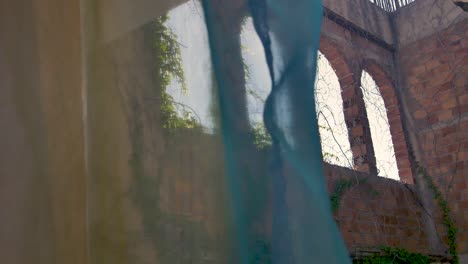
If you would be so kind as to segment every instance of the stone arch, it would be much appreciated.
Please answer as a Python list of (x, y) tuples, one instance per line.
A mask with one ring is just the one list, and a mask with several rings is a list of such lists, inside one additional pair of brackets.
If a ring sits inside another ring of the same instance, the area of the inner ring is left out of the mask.
[(365, 70), (374, 80), (382, 96), (387, 112), (387, 117), (389, 122), (390, 132), (394, 148), (400, 180), (405, 183), (412, 184), (414, 183), (413, 178), (413, 174), (410, 161), (409, 150), (403, 127), (399, 102), (394, 83), (391, 78), (389, 78), (390, 75), (382, 69), (382, 67), (372, 60), (367, 60), (363, 62), (362, 70)]
[(343, 101), (343, 108), (351, 149), (353, 156), (354, 169), (359, 171), (366, 172), (373, 174), (377, 173), (374, 151), (372, 145), (365, 106), (360, 88), (360, 80), (361, 72), (360, 67), (353, 67), (349, 61), (340, 51), (337, 44), (330, 39), (322, 35), (319, 49), (328, 60), (338, 77), (339, 83), (341, 87), (341, 93)]

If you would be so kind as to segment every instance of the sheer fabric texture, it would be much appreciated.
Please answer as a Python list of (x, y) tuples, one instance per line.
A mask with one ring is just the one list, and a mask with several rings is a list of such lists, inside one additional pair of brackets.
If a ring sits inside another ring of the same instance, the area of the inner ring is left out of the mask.
[[(236, 264), (349, 263), (348, 254), (332, 216), (323, 174), (320, 142), (315, 110), (314, 88), (322, 12), (321, 0), (261, 0), (239, 1), (230, 0), (176, 1), (119, 1), (113, 3), (104, 0), (97, 5), (90, 5), (88, 51), (88, 95), (90, 180), (89, 215), (91, 245), (90, 249), (91, 263), (231, 263)], [(242, 24), (250, 17), (261, 42), (271, 84), (263, 113), (263, 125), (259, 130), (252, 126), (247, 108), (245, 63), (242, 54), (241, 35)]]

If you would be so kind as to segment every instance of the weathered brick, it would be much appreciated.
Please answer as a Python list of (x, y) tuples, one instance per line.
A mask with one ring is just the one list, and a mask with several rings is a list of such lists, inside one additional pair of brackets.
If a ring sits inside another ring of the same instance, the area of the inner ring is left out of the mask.
[[(459, 213), (468, 210), (468, 205), (458, 202), (467, 199), (468, 194), (462, 192), (467, 189), (465, 179), (468, 174), (468, 162), (465, 157), (468, 150), (468, 140), (464, 131), (468, 131), (468, 124), (442, 127), (456, 122), (457, 118), (468, 111), (468, 87), (466, 77), (468, 73), (467, 53), (468, 37), (459, 37), (467, 32), (468, 27), (461, 23), (443, 30), (436, 35), (430, 36), (400, 48), (396, 53), (401, 63), (400, 72), (403, 86), (395, 90), (387, 76), (392, 70), (384, 71), (371, 64), (367, 70), (373, 77), (380, 90), (385, 102), (401, 182), (413, 184), (413, 179), (407, 144), (402, 124), (407, 118), (401, 119), (400, 108), (408, 107), (407, 112), (411, 115), (408, 119), (417, 121), (404, 127), (416, 133), (416, 142), (412, 142), (422, 153), (422, 162), (437, 184), (444, 192), (449, 182), (453, 182), (452, 187), (453, 192), (449, 194), (449, 202), (458, 220), (465, 220)], [(348, 193), (340, 208), (340, 212), (345, 209), (350, 212), (342, 214), (353, 218), (339, 223), (342, 231), (345, 222), (349, 235), (344, 236), (347, 244), (362, 245), (384, 239), (396, 246), (427, 249), (426, 239), (422, 221), (422, 210), (409, 193), (395, 185), (368, 183), (380, 194), (376, 198), (368, 194), (366, 189), (361, 186)], [(367, 126), (366, 116), (356, 116), (362, 114), (356, 106), (363, 107), (362, 100), (356, 92), (356, 77), (349, 74), (350, 64), (346, 63), (356, 51), (339, 43), (335, 43), (341, 48), (328, 48), (327, 56), (332, 55), (340, 83), (343, 90), (342, 95), (345, 107), (346, 124), (350, 129), (350, 138), (354, 159), (367, 155), (369, 136), (361, 130)], [(368, 53), (383, 51), (368, 41), (359, 39), (354, 44), (366, 48)], [(369, 171), (369, 165), (365, 159), (354, 168), (361, 171)], [(395, 91), (400, 91), (407, 105), (399, 106)], [(332, 23), (327, 27), (344, 33), (343, 29)], [(441, 223), (441, 212), (437, 210), (435, 221)], [(371, 229), (369, 223), (376, 213), (378, 216)], [(443, 225), (437, 226), (442, 235), (446, 232)], [(468, 236), (460, 231), (460, 237), (468, 241)], [(380, 57), (391, 60), (391, 55)], [(468, 250), (467, 245), (461, 245), (464, 250)], [(356, 230), (362, 230), (362, 234), (356, 234)], [(354, 34), (348, 34), (348, 38), (352, 38)], [(340, 53), (346, 54), (346, 60)], [(388, 218), (389, 214), (396, 219)], [(348, 70), (348, 75), (342, 73)], [(459, 108), (456, 100), (460, 102)]]
[(419, 65), (411, 69), (411, 73), (416, 74), (414, 75), (418, 75), (422, 74), (426, 72), (426, 66), (424, 64), (420, 64), (422, 65)]
[(439, 117), (432, 113), (430, 113), (427, 119), (427, 122), (430, 124), (428, 125), (432, 125), (435, 124), (439, 122)]
[(427, 117), (427, 115), (426, 111), (419, 109), (414, 112), (413, 113), (414, 118), (418, 119), (422, 119)]
[(457, 128), (457, 126), (453, 125), (451, 126), (449, 126), (441, 129), (440, 136), (445, 137), (451, 135), (456, 132)]
[(444, 102), (442, 102), (442, 108), (445, 109), (449, 109), (453, 108), (457, 106), (457, 102), (456, 98), (451, 98)]
[(350, 99), (352, 99), (356, 94), (354, 87), (348, 87), (347, 89), (343, 89), (341, 93), (343, 100), (344, 101)]
[(379, 86), (379, 89), (383, 97), (385, 97), (394, 95), (395, 91), (394, 93), (394, 88), (389, 85), (381, 85), (383, 86)]
[(451, 110), (442, 110), (444, 111), (440, 111), (437, 115), (439, 121), (449, 121), (453, 118), (453, 114)]
[(440, 163), (443, 164), (447, 164), (452, 162), (453, 160), (453, 159), (452, 155), (448, 155), (441, 157), (439, 160)]
[(442, 64), (440, 60), (441, 59), (435, 58), (433, 59), (432, 59), (424, 63), (425, 68), (426, 70), (430, 70), (437, 67), (438, 66)]
[(468, 104), (468, 94), (465, 94), (459, 97), (460, 104), (464, 105)]
[(345, 112), (347, 116), (356, 116), (360, 113), (359, 112), (360, 109), (358, 105), (354, 105), (345, 109)]
[(366, 145), (362, 144), (364, 145), (353, 146), (352, 149), (353, 156), (361, 156), (366, 154), (367, 152), (367, 150)]
[(405, 174), (401, 172), (399, 172), (400, 174), (400, 180), (404, 183), (412, 185), (414, 184), (414, 180), (412, 175), (411, 173), (407, 174)]
[(463, 170), (465, 167), (465, 163), (464, 161), (460, 161), (456, 163), (455, 166), (455, 170)]

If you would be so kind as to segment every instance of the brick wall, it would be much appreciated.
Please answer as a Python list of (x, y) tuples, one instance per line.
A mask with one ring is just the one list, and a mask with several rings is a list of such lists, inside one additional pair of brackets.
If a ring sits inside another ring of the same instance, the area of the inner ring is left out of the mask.
[(361, 173), (344, 168), (326, 164), (325, 171), (329, 191), (332, 196), (339, 181), (351, 181), (357, 183), (348, 189), (344, 194), (338, 208), (334, 215), (346, 244), (351, 254), (361, 249), (374, 248), (379, 246), (402, 247), (411, 251), (428, 253), (428, 246), (421, 218), (423, 211), (411, 187), (406, 186), (400, 182), (380, 177), (374, 177), (366, 173)]
[[(325, 164), (325, 174), (330, 195), (340, 180), (359, 180), (359, 184), (344, 192), (335, 217), (347, 246), (351, 253), (361, 248), (374, 248), (382, 245), (400, 247), (413, 251), (428, 253), (428, 244), (422, 216), (423, 210), (413, 190), (413, 186), (376, 176), (372, 168), (375, 164), (373, 146), (360, 87), (360, 78), (362, 70), (369, 72), (379, 87), (385, 101), (400, 177), (403, 182), (413, 184), (413, 179), (408, 148), (408, 141), (405, 136), (396, 80), (393, 50), (383, 47), (328, 18), (324, 18), (320, 49), (335, 70), (341, 86), (345, 118), (348, 126), (356, 171)], [(404, 47), (399, 54), (404, 66), (401, 70), (406, 83), (413, 85), (406, 90), (412, 101), (409, 105), (414, 116), (416, 126), (421, 132), (419, 140), (425, 153), (427, 164), (431, 164), (430, 171), (442, 175), (436, 179), (447, 179), (456, 174), (449, 197), (460, 227), (466, 222), (466, 211), (467, 205), (466, 182), (463, 178), (466, 156), (459, 148), (468, 148), (468, 142), (456, 143), (463, 139), (462, 129), (468, 129), (466, 121), (458, 122), (455, 118), (459, 112), (466, 112), (466, 86), (462, 74), (455, 77), (446, 72), (453, 67), (461, 67), (461, 63), (449, 58), (456, 57), (454, 52), (466, 51), (466, 40), (459, 37), (461, 28), (459, 24), (455, 31), (447, 35), (449, 43), (440, 46), (438, 39), (426, 40)], [(172, 150), (164, 153), (166, 157), (157, 176), (166, 176), (160, 185), (162, 198), (158, 201), (163, 214), (170, 216), (164, 236), (175, 238), (172, 242), (188, 252), (197, 251), (212, 255), (213, 262), (222, 258), (221, 253), (227, 232), (219, 216), (227, 214), (222, 208), (223, 201), (217, 200), (222, 194), (223, 177), (221, 147), (207, 150), (207, 146), (213, 144), (214, 138), (193, 136), (194, 141), (183, 142), (184, 147), (172, 146)], [(426, 86), (437, 87), (443, 77), (452, 78), (454, 86), (463, 88), (452, 96), (453, 86), (444, 83), (440, 85), (448, 95), (441, 92), (435, 95), (441, 102), (423, 100), (417, 97), (428, 91)], [(460, 239), (461, 251), (466, 250), (466, 228), (462, 226)], [(154, 165), (160, 156), (146, 153), (149, 163)], [(427, 111), (419, 106), (418, 100), (424, 101), (426, 107), (440, 108), (439, 110)], [(434, 138), (441, 138), (439, 148), (432, 145)], [(181, 161), (190, 160), (190, 166), (179, 167)], [(153, 133), (148, 135), (148, 142), (157, 142)], [(190, 239), (182, 234), (197, 229)], [(204, 259), (191, 256), (193, 260), (202, 263), (208, 263)], [(441, 235), (444, 231), (439, 218), (437, 220)], [(131, 88), (128, 96), (137, 94), (138, 90)], [(200, 249), (191, 247), (191, 243), (204, 246)], [(271, 218), (267, 218), (265, 226), (271, 226)], [(186, 258), (181, 254), (174, 252), (178, 258)], [(447, 45), (454, 50), (447, 53)], [(450, 168), (458, 168), (454, 175)], [(444, 65), (455, 62), (455, 66)], [(465, 58), (459, 58), (463, 62), (467, 63)], [(437, 162), (447, 165), (441, 167)], [(440, 120), (452, 120), (445, 123)], [(208, 182), (212, 188), (206, 188)], [(462, 102), (463, 108), (457, 107)], [(111, 244), (108, 249), (115, 249)], [(105, 219), (104, 223), (113, 219)]]
[(373, 77), (381, 92), (386, 106), (390, 129), (397, 159), (397, 165), (401, 181), (406, 183), (413, 184), (413, 177), (409, 157), (407, 140), (404, 133), (400, 111), (400, 106), (395, 87), (393, 56), (393, 51), (376, 43), (352, 30), (339, 25), (332, 19), (324, 17), (320, 46), (320, 50), (329, 61), (337, 76), (342, 91), (343, 107), (353, 157), (354, 169), (358, 171), (371, 173), (373, 175), (377, 175), (376, 163), (373, 144), (370, 132), (369, 123), (361, 89), (361, 74), (364, 69)]
[[(468, 146), (468, 85), (467, 81), (468, 71), (468, 59), (467, 55), (468, 47), (468, 25), (465, 19), (460, 22), (401, 48), (398, 56), (401, 63), (401, 69), (404, 87), (403, 93), (411, 116), (409, 126), (416, 136), (417, 147), (421, 153), (422, 162), (444, 195), (448, 196), (448, 203), (459, 228), (458, 241), (460, 252), (468, 252), (468, 160), (467, 156)], [(439, 231), (443, 237), (445, 232), (442, 227)]]
[[(145, 121), (143, 167), (151, 177), (161, 177), (159, 196), (148, 196), (156, 199), (157, 203), (148, 203), (151, 210), (141, 210), (150, 215), (156, 205), (160, 209), (158, 221), (138, 211), (129, 195), (135, 173), (128, 162), (132, 159), (132, 121), (137, 121), (125, 107), (134, 106), (130, 100), (156, 97), (144, 89), (154, 86), (150, 71), (151, 56), (145, 56), (144, 46), (133, 39), (118, 53), (120, 61), (111, 56), (97, 59), (87, 97), (89, 106), (81, 106), (81, 89), (79, 72), (80, 48), (72, 38), (48, 38), (50, 32), (79, 32), (79, 15), (67, 18), (67, 23), (51, 23), (64, 19), (54, 17), (32, 29), (21, 22), (25, 36), (7, 33), (7, 40), (38, 38), (39, 49), (27, 48), (37, 43), (21, 41), (10, 57), (15, 63), (3, 67), (4, 80), (8, 79), (9, 70), (14, 71), (13, 80), (24, 89), (7, 86), (5, 93), (16, 90), (19, 101), (32, 91), (43, 93), (36, 103), (44, 101), (44, 111), (36, 111), (38, 107), (7, 104), (5, 109), (25, 115), (16, 123), (35, 128), (36, 113), (44, 117), (45, 123), (36, 123), (45, 129), (28, 129), (41, 135), (34, 137), (33, 151), (15, 149), (14, 162), (7, 156), (4, 162), (18, 181), (7, 181), (9, 200), (38, 200), (34, 211), (26, 207), (5, 207), (16, 213), (8, 216), (3, 229), (12, 234), (28, 234), (16, 241), (1, 240), (0, 244), (11, 245), (6, 247), (7, 259), (33, 259), (38, 263), (50, 263), (49, 256), (58, 253), (53, 259), (75, 259), (77, 263), (86, 258), (86, 248), (91, 244), (92, 261), (99, 263), (125, 263), (135, 238), (146, 244), (149, 236), (140, 235), (161, 228), (166, 232), (160, 237), (173, 239), (167, 243), (178, 250), (170, 252), (181, 260), (191, 258), (199, 263), (219, 263), (225, 241), (228, 210), (223, 207), (224, 184), (221, 143), (206, 135), (194, 135), (176, 146), (164, 139), (153, 112), (135, 113)], [(372, 166), (375, 161), (365, 108), (359, 87), (361, 70), (369, 71), (381, 90), (387, 109), (399, 172), (403, 182), (413, 183), (408, 150), (408, 142), (403, 131), (402, 114), (395, 80), (394, 51), (375, 42), (325, 16), (323, 23), (321, 49), (337, 73), (342, 90), (343, 103), (353, 154), (358, 172), (325, 164), (325, 174), (331, 195), (339, 180), (360, 180), (358, 184), (344, 192), (335, 217), (350, 252), (362, 247), (395, 246), (425, 253), (428, 248), (425, 231), (421, 222), (423, 212), (412, 186), (375, 176)], [(424, 36), (412, 34), (422, 30), (421, 24), (433, 26), (418, 18), (411, 23), (403, 19), (415, 16), (402, 9), (398, 13), (399, 41), (406, 40), (397, 54), (401, 65), (403, 93), (410, 116), (405, 125), (417, 135), (414, 145), (421, 150), (422, 161), (448, 200), (459, 229), (459, 252), (468, 252), (468, 137), (467, 37), (466, 20)], [(390, 23), (389, 17), (356, 16), (354, 11), (333, 2), (341, 15), (348, 15), (361, 27), (368, 25), (370, 31), (388, 41), (394, 41), (386, 25)], [(46, 179), (52, 189), (38, 193), (40, 185), (30, 192), (27, 184), (39, 176), (27, 162), (50, 168), (51, 173)], [(81, 135), (83, 129), (81, 107), (86, 107), (90, 114), (85, 122), (89, 129), (89, 172), (85, 167)], [(23, 14), (25, 10), (44, 18), (48, 12), (45, 8), (34, 10), (24, 9), (22, 3), (3, 9)], [(23, 129), (13, 121), (7, 122), (13, 130), (5, 138), (21, 147), (21, 137), (10, 136)], [(165, 250), (138, 246), (136, 252), (150, 261), (157, 255), (152, 251)], [(40, 67), (35, 60), (26, 59), (24, 50), (44, 55), (48, 62)], [(50, 144), (46, 165), (34, 155), (43, 152), (42, 144)], [(33, 243), (48, 235), (54, 227), (53, 244)], [(57, 68), (74, 77), (53, 79)], [(23, 210), (33, 220), (40, 219), (36, 226), (17, 213)], [(1, 25), (18, 25), (11, 16), (0, 16), (7, 21)], [(35, 78), (36, 71), (43, 77), (38, 85), (27, 83)], [(145, 111), (159, 111), (159, 105), (155, 103), (149, 107), (145, 104)], [(84, 201), (91, 193), (88, 217)], [(90, 242), (85, 235), (86, 224), (90, 224)], [(441, 237), (446, 231), (436, 218)], [(62, 54), (67, 54), (67, 67), (63, 67)], [(7, 41), (2, 44), (13, 47), (18, 43)], [(28, 256), (23, 256), (19, 249), (27, 249)], [(142, 87), (131, 85), (136, 78)], [(64, 93), (63, 87), (72, 87), (76, 88)], [(412, 27), (415, 31), (403, 30), (403, 26)], [(417, 4), (431, 5), (429, 1), (421, 1)], [(49, 206), (56, 213), (49, 217)], [(117, 68), (119, 61), (126, 68)], [(155, 194), (154, 189), (149, 189), (148, 194)], [(180, 167), (181, 161), (190, 165)], [(266, 164), (261, 157), (258, 164)], [(62, 223), (52, 227), (49, 223)], [(378, 25), (386, 27), (381, 32)], [(50, 141), (41, 139), (45, 135)]]

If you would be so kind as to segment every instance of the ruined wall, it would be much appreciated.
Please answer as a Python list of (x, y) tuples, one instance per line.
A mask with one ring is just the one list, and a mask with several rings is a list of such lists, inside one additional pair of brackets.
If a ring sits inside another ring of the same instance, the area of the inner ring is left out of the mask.
[[(160, 100), (160, 85), (152, 76), (152, 66), (154, 55), (148, 42), (148, 32), (144, 29), (137, 29), (99, 48), (89, 93), (90, 182), (92, 207), (90, 216), (92, 252), (92, 261), (122, 263), (136, 255), (148, 260), (167, 260), (182, 261), (186, 259), (201, 263), (214, 262), (227, 258), (227, 247), (220, 238), (229, 235), (221, 220), (226, 216), (227, 194), (223, 189), (225, 179), (221, 143), (216, 136), (197, 131), (181, 131), (180, 137), (166, 135), (161, 123)], [(355, 181), (357, 177), (360, 182), (344, 194), (336, 212), (336, 219), (350, 251), (382, 245), (404, 247), (413, 251), (426, 252), (427, 246), (423, 229), (419, 221), (422, 209), (418, 204), (411, 189), (398, 182), (333, 166), (327, 164), (325, 174), (331, 195), (340, 180)], [(353, 142), (353, 150), (359, 157), (365, 154), (362, 149), (373, 151), (369, 133), (365, 134), (365, 111), (360, 92), (360, 75), (363, 68), (372, 73), (386, 94), (388, 107), (399, 109), (392, 82), (383, 71), (393, 72), (393, 52), (373, 42), (349, 28), (344, 28), (330, 18), (325, 18), (320, 49), (329, 60), (336, 71), (343, 89), (345, 110)], [(261, 168), (266, 165), (266, 153), (257, 152), (248, 154)], [(399, 113), (395, 125), (400, 131), (391, 131), (404, 139)], [(174, 252), (160, 245), (176, 245), (183, 253)], [(360, 164), (358, 168), (368, 172), (369, 166)], [(138, 196), (131, 196), (137, 187)], [(270, 225), (271, 219), (266, 219), (266, 226)]]
[[(59, 1), (43, 1), (16, 1), (0, 5), (0, 108), (0, 132), (0, 219), (0, 256), (8, 263), (87, 263), (88, 252), (95, 263), (125, 263), (136, 254), (150, 262), (159, 257), (181, 261), (192, 259), (199, 263), (214, 263), (226, 257), (229, 245), (223, 244), (226, 228), (218, 219), (227, 219), (221, 138), (198, 131), (181, 131), (179, 135), (166, 136), (160, 124), (160, 106), (151, 76), (151, 54), (147, 53), (143, 31), (131, 32), (115, 38), (111, 44), (98, 47), (88, 71), (84, 73), (80, 5), (78, 0), (65, 5)], [(365, 69), (374, 77), (384, 96), (401, 179), (407, 183), (413, 184), (413, 173), (409, 162), (408, 143), (402, 123), (416, 134), (415, 147), (432, 176), (448, 199), (459, 228), (459, 252), (468, 252), (467, 135), (468, 123), (466, 114), (468, 110), (466, 15), (445, 1), (437, 1), (436, 5), (420, 0), (398, 11), (391, 17), (366, 1), (325, 1), (325, 6), (357, 27), (378, 37), (382, 42), (369, 39), (358, 30), (343, 26), (331, 17), (324, 17), (320, 49), (330, 62), (340, 80), (347, 123), (357, 170), (370, 173), (361, 173), (325, 164), (325, 174), (331, 196), (340, 180), (361, 181), (344, 193), (335, 216), (350, 252), (362, 247), (396, 246), (424, 253), (428, 247), (421, 221), (422, 209), (411, 186), (377, 177), (372, 172), (373, 149), (359, 86), (361, 70)], [(158, 239), (168, 239), (175, 249), (163, 256), (157, 245)], [(258, 163), (266, 164), (266, 153), (255, 153)], [(399, 91), (409, 100), (400, 105)], [(402, 108), (411, 115), (403, 119)], [(442, 224), (438, 234), (445, 234)]]
[[(430, 1), (417, 1), (405, 9), (400, 10), (396, 18), (397, 24), (401, 24), (399, 34), (401, 41), (398, 54), (402, 78), (403, 92), (409, 114), (408, 123), (409, 129), (414, 132), (415, 138), (414, 144), (416, 153), (442, 192), (448, 199), (448, 203), (459, 230), (458, 237), (459, 252), (468, 252), (468, 213), (467, 200), (468, 173), (466, 152), (468, 146), (467, 131), (468, 127), (467, 62), (466, 58), (468, 41), (467, 15), (463, 13), (449, 1), (436, 1), (431, 5)], [(447, 236), (443, 226), (439, 226), (439, 234), (443, 237)], [(438, 9), (442, 5), (447, 7)]]
[(336, 166), (325, 164), (325, 174), (331, 198), (337, 194), (337, 187), (344, 184), (350, 184), (343, 193), (342, 199), (334, 213), (336, 220), (351, 255), (358, 254), (360, 250), (375, 248), (379, 246), (400, 247), (416, 252), (429, 253), (426, 237), (421, 218), (423, 211), (412, 188), (404, 185), (397, 181), (354, 171)]
[(389, 14), (374, 4), (367, 0), (343, 0), (339, 1), (333, 0), (324, 0), (323, 5), (325, 8), (335, 13), (349, 22), (366, 31), (381, 38), (385, 42), (389, 44), (395, 43)]
[(221, 141), (219, 137), (203, 133), (198, 129), (179, 129), (175, 131), (165, 129), (162, 118), (161, 101), (162, 86), (154, 65), (156, 55), (153, 47), (151, 25), (146, 25), (106, 44), (98, 43), (93, 49), (92, 74), (90, 78), (88, 95), (90, 155), (89, 176), (89, 197), (90, 205), (88, 219), (90, 227), (90, 263), (129, 263), (138, 262), (187, 263), (212, 263), (216, 261), (226, 261), (229, 229), (225, 224), (227, 202)]
[[(372, 169), (373, 143), (369, 138), (368, 125), (358, 89), (360, 72), (363, 68), (370, 73), (379, 87), (385, 102), (401, 181), (414, 184), (413, 164), (408, 149), (410, 141), (417, 160), (422, 160), (438, 183), (444, 194), (448, 194), (449, 202), (459, 229), (459, 252), (466, 252), (466, 210), (464, 194), (466, 190), (466, 159), (464, 152), (466, 137), (466, 72), (466, 13), (449, 1), (416, 1), (390, 15), (395, 42), (388, 46), (382, 45), (360, 33), (358, 29), (364, 29), (368, 32), (374, 32), (371, 27), (359, 26), (357, 31), (351, 27), (339, 25), (330, 17), (324, 19), (322, 35), (321, 51), (330, 61), (340, 80), (346, 121), (349, 129), (349, 135), (357, 170), (373, 173)], [(441, 222), (440, 208), (435, 206), (438, 235), (446, 242), (447, 231)], [(424, 225), (421, 218), (418, 229)], [(381, 202), (392, 201), (389, 197)], [(384, 36), (376, 35), (383, 40)], [(425, 195), (432, 195), (431, 191)]]
[(401, 109), (397, 93), (394, 75), (396, 71), (393, 58), (394, 51), (391, 46), (374, 40), (360, 32), (361, 28), (340, 25), (333, 17), (324, 17), (320, 46), (320, 50), (328, 60), (336, 73), (342, 90), (343, 107), (346, 122), (356, 170), (377, 174), (375, 164), (374, 149), (369, 127), (365, 106), (361, 89), (361, 74), (364, 69), (373, 77), (381, 92), (386, 106), (392, 139), (395, 149), (400, 179), (407, 183), (413, 183), (413, 174), (409, 160), (408, 143), (403, 130)]
[(415, 41), (417, 41), (430, 36), (444, 30), (450, 26), (466, 19), (466, 15), (461, 8), (453, 4), (453, 1), (447, 0), (442, 0), (438, 1), (434, 0), (427, 0), (425, 1), (415, 1), (410, 4), (409, 5), (399, 9), (392, 14), (392, 19), (394, 24), (396, 44), (401, 47), (403, 47)]
[[(178, 141), (164, 136), (164, 132), (159, 123), (158, 102), (153, 100), (151, 105), (145, 103), (144, 97), (154, 98), (157, 93), (148, 89), (154, 84), (150, 72), (144, 72), (150, 67), (151, 61), (134, 59), (152, 57), (145, 53), (144, 40), (140, 31), (114, 41), (110, 48), (115, 50), (102, 63), (103, 74), (98, 74), (105, 85), (90, 94), (91, 126), (92, 155), (91, 174), (97, 188), (92, 190), (96, 202), (92, 222), (96, 231), (92, 241), (101, 247), (95, 253), (93, 261), (109, 260), (126, 262), (124, 258), (114, 254), (116, 248), (124, 248), (135, 241), (128, 240), (129, 228), (135, 227), (140, 241), (133, 245), (135, 253), (148, 260), (161, 259), (176, 259), (180, 261), (190, 258), (201, 263), (214, 262), (227, 257), (218, 253), (227, 246), (222, 246), (219, 238), (226, 235), (225, 227), (215, 220), (225, 213), (221, 208), (225, 201), (215, 201), (224, 195), (219, 192), (224, 182), (215, 182), (224, 178), (220, 143), (218, 138), (198, 132), (183, 136)], [(429, 247), (422, 217), (424, 211), (413, 188), (398, 182), (377, 177), (372, 169), (373, 147), (360, 87), (360, 75), (362, 70), (366, 70), (373, 76), (382, 92), (387, 109), (401, 179), (406, 183), (414, 184), (407, 138), (403, 130), (403, 115), (397, 88), (401, 89), (397, 74), (410, 78), (411, 69), (406, 66), (399, 68), (394, 59), (397, 51), (401, 60), (416, 67), (422, 64), (414, 56), (424, 51), (428, 54), (434, 52), (423, 44), (407, 50), (408, 42), (420, 33), (404, 31), (403, 10), (392, 17), (366, 2), (350, 3), (340, 5), (325, 1), (325, 6), (337, 14), (348, 18), (356, 28), (344, 26), (331, 17), (324, 17), (320, 50), (327, 57), (338, 76), (342, 90), (344, 109), (357, 170), (370, 173), (360, 173), (326, 164), (325, 174), (331, 196), (341, 180), (361, 182), (345, 192), (335, 215), (344, 239), (351, 253), (360, 249), (385, 245), (405, 248), (412, 251), (428, 253)], [(161, 179), (156, 196), (143, 198), (150, 199), (149, 203), (157, 206), (165, 218), (161, 220), (161, 215), (144, 215), (150, 210), (144, 210), (128, 196), (123, 208), (116, 210), (111, 201), (130, 188), (138, 178), (138, 171), (128, 165), (134, 154), (135, 121), (141, 118), (143, 126), (144, 159), (142, 172), (151, 174), (149, 178)], [(156, 240), (165, 238), (184, 249), (184, 254), (171, 253), (163, 256)], [(351, 10), (362, 4), (372, 16), (364, 16), (363, 20), (356, 19)], [(162, 230), (164, 234), (148, 234), (156, 237), (155, 246), (146, 246), (142, 234)], [(395, 36), (391, 28), (391, 19), (395, 19), (394, 24), (403, 28)], [(109, 226), (108, 222), (123, 215), (126, 220)], [(367, 37), (359, 29), (375, 35), (380, 41)], [(459, 184), (458, 197), (463, 197), (464, 184)], [(440, 229), (440, 236), (444, 234), (440, 219), (435, 219)], [(204, 191), (210, 183), (219, 190)], [(195, 224), (198, 231), (189, 235), (184, 232), (194, 229)], [(464, 223), (464, 215), (459, 213), (458, 223)], [(264, 164), (265, 158), (257, 154), (253, 155)], [(110, 183), (117, 181), (115, 189), (109, 188)], [(123, 148), (116, 153), (113, 144)], [(125, 70), (129, 67), (138, 71), (132, 73)], [(139, 86), (132, 86), (133, 80), (138, 80)], [(194, 250), (203, 252), (204, 256), (195, 254)], [(111, 86), (117, 77), (117, 87)], [(191, 246), (196, 244), (203, 245), (199, 248)], [(434, 70), (426, 75), (434, 76)], [(119, 64), (126, 65), (119, 70)], [(151, 226), (158, 222), (159, 227)]]

